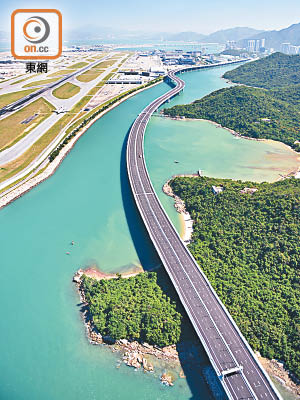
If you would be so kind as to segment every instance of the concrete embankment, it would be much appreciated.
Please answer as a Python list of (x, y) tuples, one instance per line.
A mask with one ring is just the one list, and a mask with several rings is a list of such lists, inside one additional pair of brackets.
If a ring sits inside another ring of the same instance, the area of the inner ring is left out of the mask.
[(151, 87), (153, 87), (161, 83), (161, 81), (150, 86), (143, 88), (132, 93), (120, 100), (115, 103), (110, 107), (106, 110), (101, 113), (90, 122), (79, 132), (71, 139), (67, 145), (63, 147), (63, 148), (55, 159), (50, 163), (48, 163), (44, 171), (33, 177), (28, 178), (22, 181), (15, 186), (10, 190), (6, 191), (4, 195), (0, 196), (0, 209), (20, 197), (33, 188), (45, 180), (49, 177), (54, 174), (54, 173), (61, 163), (71, 150), (77, 141), (97, 120), (129, 98)]

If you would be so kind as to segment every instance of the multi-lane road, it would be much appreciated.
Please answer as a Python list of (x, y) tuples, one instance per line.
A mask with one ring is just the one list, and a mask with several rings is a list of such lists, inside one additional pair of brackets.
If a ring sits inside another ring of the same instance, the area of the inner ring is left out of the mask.
[(229, 399), (239, 400), (252, 399), (277, 400), (281, 398), (268, 376), (260, 365), (252, 350), (199, 267), (166, 214), (155, 192), (149, 177), (144, 157), (144, 135), (147, 124), (151, 116), (160, 106), (183, 90), (185, 84), (176, 74), (180, 70), (169, 72), (168, 77), (175, 83), (175, 87), (165, 94), (156, 99), (141, 112), (131, 127), (127, 145), (127, 171), (134, 198), (151, 239), (190, 319), (194, 328)]

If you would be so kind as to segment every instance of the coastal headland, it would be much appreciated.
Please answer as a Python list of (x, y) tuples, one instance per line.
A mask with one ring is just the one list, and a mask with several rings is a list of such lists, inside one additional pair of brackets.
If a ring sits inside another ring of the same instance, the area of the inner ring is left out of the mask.
[[(81, 303), (81, 313), (85, 324), (87, 337), (91, 344), (98, 345), (100, 344), (109, 346), (113, 352), (119, 351), (123, 362), (128, 366), (138, 369), (142, 368), (146, 372), (153, 372), (155, 363), (158, 360), (165, 363), (169, 371), (161, 373), (160, 379), (163, 383), (169, 386), (173, 386), (174, 376), (170, 371), (180, 369), (180, 364), (178, 352), (175, 344), (162, 347), (144, 342), (122, 338), (116, 340), (109, 336), (101, 335), (94, 322), (89, 303), (86, 296), (86, 292), (84, 286), (84, 278), (86, 277), (96, 281), (115, 279), (128, 279), (144, 273), (142, 267), (136, 267), (136, 271), (127, 272), (120, 274), (108, 274), (101, 271), (95, 267), (90, 267), (85, 269), (79, 269), (75, 274), (73, 279), (79, 291)], [(183, 378), (184, 374), (181, 369), (179, 376)]]
[[(275, 263), (267, 274), (265, 270), (265, 263), (261, 258), (265, 251), (265, 246), (270, 247), (267, 260), (272, 260), (279, 250), (273, 243), (288, 236), (291, 244), (282, 251), (293, 254), (297, 239), (288, 227), (294, 224), (294, 218), (300, 218), (297, 212), (286, 213), (279, 232), (275, 234), (273, 229), (269, 230), (269, 226), (276, 224), (276, 217), (282, 208), (297, 210), (298, 204), (299, 180), (292, 178), (272, 183), (258, 183), (192, 176), (174, 177), (165, 185), (164, 192), (173, 197), (177, 211), (187, 210), (194, 221), (193, 241), (189, 246), (190, 250), (207, 275), (217, 291), (223, 290), (223, 300), (241, 327), (246, 338), (253, 337), (250, 343), (254, 348), (261, 364), (275, 380), (296, 395), (300, 395), (300, 388), (298, 376), (297, 347), (290, 338), (294, 331), (293, 312), (299, 307), (297, 299), (294, 305), (285, 306), (285, 292), (293, 296), (293, 283), (296, 278), (295, 263), (285, 264), (289, 277), (285, 283), (275, 278), (280, 264)], [(277, 336), (286, 338), (290, 350), (286, 351), (273, 340), (268, 340), (259, 327), (258, 320), (263, 320), (270, 330), (272, 326), (281, 331)], [(260, 232), (255, 242), (248, 246), (244, 257), (242, 256), (245, 239), (259, 226)], [(277, 300), (272, 302), (275, 314), (267, 310), (275, 291)], [(284, 316), (284, 323), (274, 325), (278, 315)], [(261, 298), (265, 298), (265, 305), (256, 309)], [(249, 271), (249, 264), (251, 259), (253, 269)], [(216, 232), (222, 232), (222, 237), (216, 236)], [(263, 218), (260, 209), (265, 209)], [(227, 256), (226, 249), (229, 245), (230, 249)], [(242, 321), (249, 321), (247, 325), (243, 325)], [(233, 229), (235, 240), (231, 237)], [(253, 314), (254, 308), (259, 315)], [(255, 296), (257, 290), (260, 296)], [(262, 204), (269, 204), (265, 208)], [(234, 260), (241, 260), (237, 264)]]

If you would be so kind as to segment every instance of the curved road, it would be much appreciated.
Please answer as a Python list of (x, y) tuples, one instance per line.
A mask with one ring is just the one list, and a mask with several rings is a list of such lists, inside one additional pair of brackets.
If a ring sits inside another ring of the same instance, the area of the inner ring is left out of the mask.
[[(183, 90), (185, 83), (175, 74), (183, 70), (177, 70), (169, 73), (168, 78), (174, 82), (176, 86), (168, 92), (155, 100), (142, 111), (133, 124), (128, 138), (127, 149), (127, 168), (129, 180), (136, 203), (151, 239), (173, 283), (181, 301), (201, 341), (229, 399), (243, 400), (252, 399), (276, 400), (281, 398), (267, 375), (260, 365), (250, 347), (193, 257), (180, 237), (165, 212), (155, 192), (149, 177), (144, 158), (144, 150), (143, 146), (145, 129), (150, 118), (154, 111), (168, 100)], [(196, 69), (192, 67), (184, 70)]]

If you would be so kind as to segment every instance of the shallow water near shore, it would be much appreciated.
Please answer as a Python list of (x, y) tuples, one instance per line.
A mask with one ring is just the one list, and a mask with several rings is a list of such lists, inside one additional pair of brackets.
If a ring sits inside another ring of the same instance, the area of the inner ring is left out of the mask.
[[(271, 182), (279, 179), (284, 175), (296, 170), (300, 165), (300, 156), (287, 146), (279, 142), (273, 141), (258, 141), (239, 138), (207, 121), (192, 120), (182, 121), (157, 116), (152, 118), (148, 128), (145, 141), (146, 159), (155, 186), (158, 191), (160, 185), (173, 175), (182, 174), (195, 174), (200, 169), (205, 176), (236, 179), (256, 181), (260, 182), (267, 181)], [(167, 132), (172, 132), (172, 138)], [(157, 157), (151, 157), (153, 153)]]
[[(79, 296), (71, 281), (74, 272), (80, 267), (95, 264), (106, 272), (124, 271), (141, 262), (146, 269), (155, 266), (159, 262), (149, 241), (132, 200), (126, 172), (124, 139), (136, 115), (152, 100), (170, 88), (164, 83), (133, 97), (97, 121), (81, 138), (54, 175), (24, 196), (0, 211), (0, 242), (1, 288), (0, 297), (2, 305), (0, 356), (0, 399), (24, 400), (129, 399), (210, 399), (206, 386), (197, 375), (178, 380), (172, 388), (165, 387), (153, 376), (124, 366), (116, 368), (119, 356), (106, 348), (90, 345), (86, 340), (84, 327), (79, 312)], [(193, 171), (200, 168), (213, 175), (218, 169), (213, 160), (215, 156), (214, 147), (219, 147), (223, 157), (235, 140), (229, 133), (205, 123), (203, 131), (193, 122), (197, 129), (184, 129), (185, 122), (165, 120), (155, 116), (149, 124), (145, 142), (147, 161), (152, 179), (174, 223), (179, 229), (179, 219), (172, 205), (172, 200), (160, 192), (163, 181), (173, 174)], [(187, 84), (184, 94), (171, 101), (169, 105), (192, 101), (218, 88), (226, 86), (226, 82), (220, 79), (220, 75), (232, 67), (182, 74)], [(260, 174), (258, 170), (246, 168), (250, 161), (246, 163), (241, 159), (233, 166), (228, 162), (218, 163), (227, 177), (233, 177)], [(192, 156), (194, 143), (204, 152), (199, 158)], [(214, 139), (211, 144), (207, 132), (217, 130), (218, 140)], [(222, 135), (226, 136), (223, 151), (220, 142)], [(249, 140), (243, 146), (253, 146)], [(265, 151), (274, 151), (266, 145)], [(177, 157), (180, 163), (172, 163)]]

